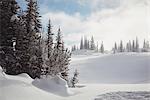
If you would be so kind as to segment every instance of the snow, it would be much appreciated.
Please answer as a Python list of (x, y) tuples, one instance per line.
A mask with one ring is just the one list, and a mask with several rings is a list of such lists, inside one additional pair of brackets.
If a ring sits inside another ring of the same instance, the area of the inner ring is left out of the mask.
[(94, 99), (97, 100), (146, 100), (150, 99), (150, 92), (143, 91), (145, 92), (141, 91), (143, 92), (139, 91), (141, 92), (114, 92), (101, 95), (100, 95), (96, 98)]
[(54, 76), (56, 77), (48, 77), (41, 79), (37, 79), (32, 82), (34, 86), (35, 86), (45, 91), (56, 94), (62, 96), (69, 96), (74, 94), (68, 89), (68, 87), (67, 82), (64, 80), (59, 76)]
[(142, 83), (146, 83), (150, 82), (150, 60), (150, 54), (148, 53), (127, 53), (109, 54), (98, 54), (96, 53), (92, 55), (91, 54), (87, 56), (83, 55), (73, 55), (70, 68), (70, 74), (72, 74), (75, 69), (78, 69), (79, 73), (79, 79), (80, 83), (101, 83), (99, 84), (107, 83), (114, 84), (118, 83), (118, 84), (122, 83), (123, 84)]
[[(0, 69), (0, 100), (55, 100), (113, 100), (113, 96), (117, 100), (120, 96), (122, 98), (118, 100), (132, 100), (128, 98), (131, 94), (133, 98), (135, 98), (140, 97), (144, 99), (138, 99), (141, 100), (148, 100), (150, 99), (149, 95), (150, 87), (150, 74), (149, 76), (150, 68), (150, 61), (149, 63), (150, 58), (150, 54), (148, 53), (127, 53), (113, 54), (109, 54), (89, 53), (91, 54), (85, 53), (87, 54), (73, 55), (73, 57), (71, 63), (70, 70), (71, 70), (70, 74), (74, 72), (74, 69), (78, 68), (79, 74), (79, 84), (77, 84), (77, 88), (69, 88), (67, 87), (67, 83), (62, 78), (58, 76), (54, 77), (48, 77), (41, 79), (34, 79), (36, 80), (31, 79), (28, 75), (24, 73), (16, 76), (7, 75), (3, 72), (1, 68)], [(111, 99), (107, 99), (105, 98), (110, 98)], [(136, 99), (131, 99), (134, 100)]]
[(11, 18), (11, 20), (10, 18), (11, 22), (16, 21), (14, 20), (19, 20), (19, 19), (15, 13)]

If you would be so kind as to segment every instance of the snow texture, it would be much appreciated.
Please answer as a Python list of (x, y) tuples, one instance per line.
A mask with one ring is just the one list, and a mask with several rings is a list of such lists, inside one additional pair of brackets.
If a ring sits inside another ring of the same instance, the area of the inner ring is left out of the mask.
[(73, 55), (70, 68), (70, 74), (72, 74), (75, 69), (78, 69), (80, 76), (79, 74), (79, 79), (80, 83), (99, 83), (103, 84), (107, 83), (114, 84), (118, 83), (118, 84), (122, 83), (123, 84), (145, 83), (146, 83), (150, 82), (150, 54), (148, 53), (127, 53), (109, 54), (100, 54), (94, 53), (96, 54), (91, 55), (91, 52), (88, 56), (86, 55), (81, 55), (82, 50), (80, 53), (79, 51), (79, 55)]
[(142, 91), (138, 92), (116, 92), (108, 93), (100, 95), (93, 100), (150, 100), (150, 92), (145, 91), (141, 92)]

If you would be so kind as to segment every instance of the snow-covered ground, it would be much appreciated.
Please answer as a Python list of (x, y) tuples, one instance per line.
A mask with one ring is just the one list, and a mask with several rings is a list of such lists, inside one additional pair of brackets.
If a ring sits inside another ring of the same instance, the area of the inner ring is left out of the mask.
[(70, 74), (71, 73), (77, 68), (80, 74), (79, 77), (81, 83), (108, 83), (112, 84), (113, 83), (124, 84), (141, 83), (145, 83), (150, 82), (150, 54), (146, 53), (127, 53), (109, 54), (101, 54), (95, 53), (92, 55), (90, 54), (89, 56), (85, 55), (73, 55), (73, 56), (70, 69), (71, 70)]
[[(135, 54), (137, 53), (112, 54), (107, 54), (101, 55), (103, 54), (92, 53), (88, 55), (88, 53), (87, 53), (83, 55), (82, 54), (78, 55), (73, 55), (70, 68), (71, 72), (69, 73), (71, 73), (77, 68), (80, 74), (79, 77), (80, 82), (77, 86), (79, 87), (77, 88), (71, 88), (73, 89), (68, 88), (65, 81), (59, 77), (58, 76), (51, 78), (53, 77), (48, 77), (45, 79), (38, 79), (34, 80), (30, 78), (27, 74), (23, 74), (15, 76), (12, 76), (4, 74), (0, 68), (0, 100), (150, 100), (149, 92), (150, 90), (150, 86), (149, 82), (150, 78), (150, 54), (146, 53), (141, 53)], [(133, 98), (137, 98), (139, 99), (129, 99), (129, 95)], [(125, 91), (123, 92), (118, 92), (120, 91)], [(125, 84), (122, 83), (127, 83)], [(135, 83), (133, 84), (130, 83)], [(115, 99), (112, 98), (117, 98)]]

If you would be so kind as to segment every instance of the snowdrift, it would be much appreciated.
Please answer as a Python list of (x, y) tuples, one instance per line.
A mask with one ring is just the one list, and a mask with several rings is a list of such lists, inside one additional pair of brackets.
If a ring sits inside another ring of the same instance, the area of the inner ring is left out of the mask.
[[(43, 79), (37, 79), (33, 80), (30, 76), (24, 73), (21, 73), (23, 74), (12, 76), (14, 75), (8, 75), (3, 72), (1, 66), (0, 68), (0, 100), (47, 100), (51, 99), (54, 100), (62, 100), (59, 98), (61, 98), (60, 96), (69, 96), (73, 94), (71, 91), (69, 91), (66, 81), (61, 78), (58, 76), (51, 78), (50, 77)], [(57, 96), (58, 94), (59, 96)]]
[(36, 87), (48, 92), (62, 96), (69, 96), (74, 94), (68, 89), (68, 87), (67, 82), (59, 76), (51, 77), (49, 76), (43, 79), (35, 79), (32, 83), (35, 87), (36, 85)]

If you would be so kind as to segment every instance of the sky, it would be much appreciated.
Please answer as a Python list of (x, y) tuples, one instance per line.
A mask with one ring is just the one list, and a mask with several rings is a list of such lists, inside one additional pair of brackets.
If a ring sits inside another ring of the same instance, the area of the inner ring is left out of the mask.
[[(149, 40), (150, 40), (150, 0), (38, 0), (39, 7), (40, 9), (40, 13), (42, 17), (41, 19), (43, 26), (46, 31), (46, 27), (49, 19), (51, 19), (51, 21), (53, 28), (53, 32), (56, 34), (59, 27), (60, 27), (63, 35), (63, 38), (67, 47), (70, 47), (74, 45), (79, 45), (81, 37), (88, 36), (86, 37), (90, 39), (91, 36), (94, 36), (95, 40), (95, 43), (101, 44), (102, 40), (103, 41), (105, 49), (110, 50), (113, 46), (115, 41), (119, 44), (120, 40), (123, 40), (124, 45), (128, 40), (132, 40), (136, 38), (136, 36), (138, 37), (140, 44), (141, 47), (144, 39)], [(20, 6), (25, 10), (26, 8), (24, 0), (17, 0)]]

